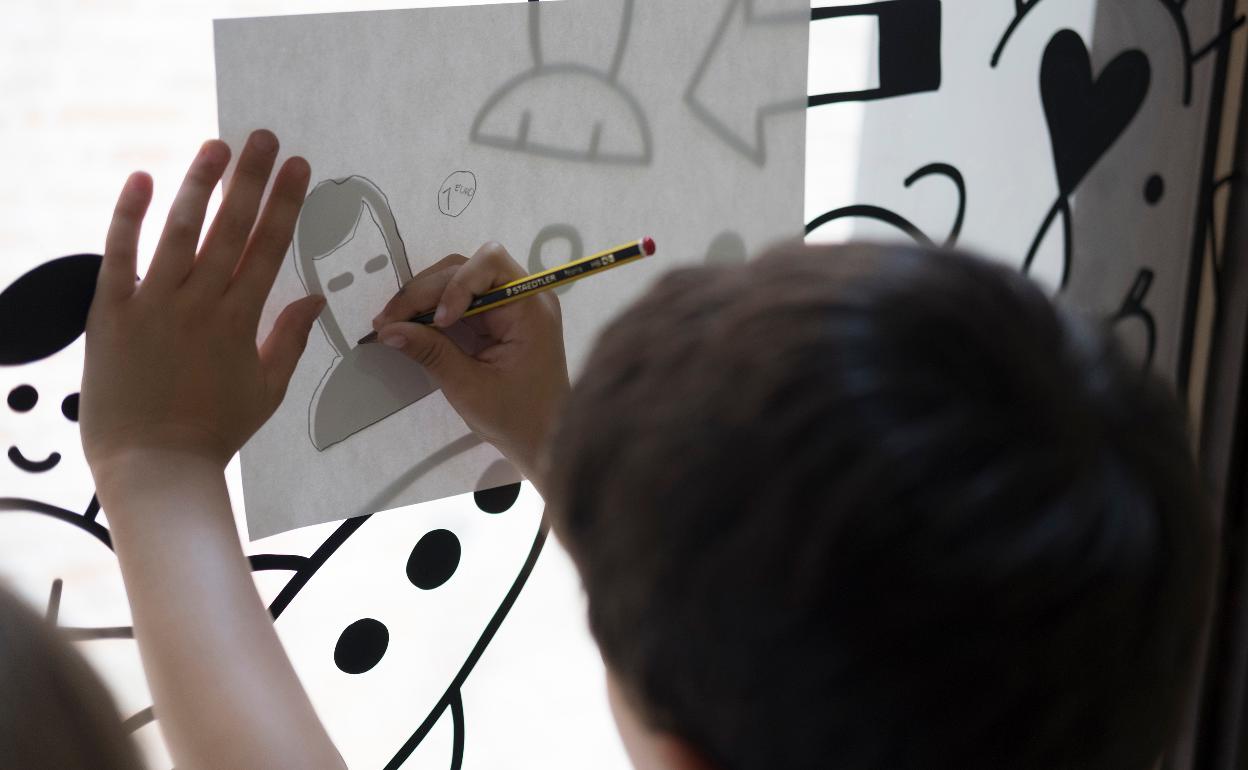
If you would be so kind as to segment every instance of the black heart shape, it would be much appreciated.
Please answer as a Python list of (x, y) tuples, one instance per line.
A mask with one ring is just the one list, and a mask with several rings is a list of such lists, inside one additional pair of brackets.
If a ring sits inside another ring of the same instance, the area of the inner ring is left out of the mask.
[(1150, 85), (1151, 70), (1148, 58), (1141, 50), (1133, 49), (1122, 53), (1105, 67), (1099, 78), (1094, 78), (1089, 53), (1080, 35), (1068, 29), (1059, 32), (1051, 39), (1044, 53), (1040, 78), (1041, 94), (1046, 115), (1059, 185), (1064, 196), (1070, 196), (1085, 176), (1125, 130), (1142, 105)]

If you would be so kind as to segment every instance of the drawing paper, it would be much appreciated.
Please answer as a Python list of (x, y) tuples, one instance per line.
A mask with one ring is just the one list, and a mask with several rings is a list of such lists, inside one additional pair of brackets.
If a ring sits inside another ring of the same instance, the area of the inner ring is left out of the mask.
[[(277, 132), (285, 153), (306, 156), (313, 169), (312, 191), (260, 326), (265, 336), (281, 307), (312, 291), (329, 299), (279, 412), (242, 451), (243, 484), (250, 536), (259, 538), (301, 526), (399, 507), (516, 480), (515, 472), (486, 474), (498, 455), (472, 435), (418, 365), (387, 348), (354, 344), (399, 285), (449, 253), (471, 254), (486, 240), (498, 240), (531, 272), (651, 234), (659, 245), (657, 256), (579, 283), (560, 293), (570, 364), (574, 377), (600, 328), (669, 268), (705, 262), (710, 249), (742, 259), (774, 242), (802, 235), (809, 6), (792, 0), (569, 0), (550, 2), (217, 21), (215, 28), (220, 135), (236, 148), (255, 127)], [(469, 350), (480, 343), (470, 336), (457, 340)]]

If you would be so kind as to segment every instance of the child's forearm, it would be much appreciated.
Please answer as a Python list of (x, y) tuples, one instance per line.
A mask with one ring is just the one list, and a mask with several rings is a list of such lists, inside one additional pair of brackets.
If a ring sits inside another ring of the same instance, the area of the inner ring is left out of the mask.
[(213, 462), (191, 455), (156, 451), (126, 457), (100, 472), (100, 499), (108, 517), (132, 610), (135, 633), (166, 740), (178, 768), (338, 768), (344, 766), (300, 683), (256, 591), (236, 531), (223, 474)]

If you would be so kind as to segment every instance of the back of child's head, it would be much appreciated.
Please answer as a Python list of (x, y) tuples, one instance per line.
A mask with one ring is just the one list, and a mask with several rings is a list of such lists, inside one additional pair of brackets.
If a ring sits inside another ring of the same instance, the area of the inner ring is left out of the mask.
[(1093, 328), (1056, 309), (1031, 282), (1012, 271), (965, 256), (909, 247), (791, 245), (742, 267), (707, 267), (674, 271), (604, 331), (584, 371), (553, 443), (551, 505), (558, 531), (579, 566), (588, 595), (591, 627), (618, 682), (650, 727), (683, 738), (722, 770), (971, 768), (1147, 770), (1173, 737), (1192, 677), (1199, 629), (1210, 600), (1212, 537), (1180, 414), (1170, 394)]
[(30, 770), (137, 770), (141, 765), (125, 732), (111, 697), (82, 657), (56, 632), (12, 595), (0, 588), (0, 767)]

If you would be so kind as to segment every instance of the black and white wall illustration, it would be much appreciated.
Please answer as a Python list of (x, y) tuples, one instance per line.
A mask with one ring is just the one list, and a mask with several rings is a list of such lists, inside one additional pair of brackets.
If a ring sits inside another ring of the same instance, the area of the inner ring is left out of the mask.
[[(370, 327), (370, 313), (406, 279), (451, 250), (470, 250), (504, 207), (529, 224), (490, 232), (534, 271), (641, 234), (605, 230), (589, 212), (606, 207), (626, 213), (674, 153), (695, 155), (696, 194), (664, 200), (675, 234), (658, 241), (696, 261), (738, 264), (761, 247), (757, 230), (732, 220), (680, 239), (690, 208), (786, 194), (765, 175), (786, 158), (783, 138), (795, 113), (806, 118), (806, 174), (785, 172), (807, 204), (791, 218), (814, 240), (873, 237), (977, 248), (1037, 277), (1065, 300), (1107, 320), (1140, 361), (1182, 382), (1188, 350), (1194, 264), (1218, 238), (1209, 204), (1232, 183), (1215, 172), (1210, 153), (1228, 47), (1245, 42), (1236, 4), (1215, 0), (891, 0), (816, 2), (800, 15), (778, 0), (704, 0), (678, 30), (688, 44), (652, 60), (637, 35), (657, 0), (567, 0), (559, 5), (601, 6), (601, 24), (546, 14), (543, 3), (475, 9), (494, 44), (482, 52), (445, 51), (436, 82), (405, 90), (386, 80), (387, 108), (469, 89), (451, 149), (401, 133), (398, 152), (369, 148), (358, 133), (290, 140), (320, 159), (361, 152), (337, 166), (322, 160), (292, 255), (291, 291), (321, 291), (330, 299), (305, 362), (316, 375), (296, 397), (299, 448), (322, 455), (354, 452), (372, 431), (394, 431), (400, 414), (433, 407), (442, 398), (418, 370), (403, 371), (404, 391), (366, 395), (378, 367), (410, 367), (401, 355), (372, 359), (354, 343)], [(477, 492), (403, 510), (308, 527), (247, 544), (255, 580), (299, 673), (351, 768), (627, 768), (599, 690), (602, 666), (583, 624), (578, 583), (565, 554), (547, 538), (537, 494), (465, 432), (406, 462), (368, 503), (384, 509), (393, 490), (449, 464), (463, 463)], [(63, 249), (12, 252), (0, 302), (0, 578), (67, 631), (112, 686), (123, 714), (156, 768), (169, 767), (143, 678), (109, 532), (79, 446), (76, 419), (85, 319), (97, 258), (56, 255), (101, 248), (87, 237)], [(778, 98), (766, 89), (775, 38), (808, 28), (811, 66), (804, 99)], [(275, 121), (285, 114), (312, 126), (326, 119), (323, 105), (297, 92), (270, 104)], [(504, 61), (488, 81), (457, 83), (457, 67), (476, 56)], [(377, 104), (353, 81), (336, 109), (367, 117)], [(326, 90), (335, 87), (332, 63), (317, 51), (306, 60)], [(645, 97), (666, 92), (681, 109), (666, 115)], [(489, 27), (490, 13), (519, 10), (506, 30)], [(576, 286), (561, 297), (574, 315), (587, 286)], [(64, 215), (101, 220), (107, 210), (74, 210), (69, 196)], [(755, 178), (763, 190), (723, 181)], [(256, 472), (302, 472), (276, 464)], [(379, 35), (390, 21), (373, 16)]]
[[(426, 507), (419, 521), (398, 517), (360, 517), (286, 539), (303, 552), (273, 552), (281, 541), (253, 545), (250, 566), (259, 575), (274, 575), (268, 607), (305, 683), (351, 767), (401, 767), (414, 756), (430, 766), (460, 768), (467, 726), (462, 688), (529, 579), (546, 537), (540, 504), (517, 505), (521, 485), (490, 486), (503, 469), (490, 467), (481, 479), (485, 489), (470, 498)], [(93, 657), (100, 646), (108, 652), (105, 675), (134, 674), (138, 657), (109, 531), (94, 496), (79, 510), (44, 500), (39, 490), (12, 486), (0, 498), (0, 538), (20, 541), (36, 558), (20, 568), (20, 588), (42, 597), (48, 618)], [(55, 311), (57, 317), (44, 328), (24, 326), (28, 334), (6, 340), (6, 362), (25, 380), (38, 379), (38, 363), (73, 344), (81, 335), (100, 257), (82, 255), (54, 260), (31, 270), (0, 295), (0, 316), (20, 307), (31, 318)], [(75, 440), (70, 439), (37, 463), (26, 459), (16, 442), (9, 452), (17, 470), (32, 475), (52, 472), (64, 455), (82, 454)], [(158, 745), (154, 712), (138, 695), (121, 702), (128, 729)], [(21, 384), (10, 390), (9, 407), (17, 414), (30, 413), (40, 402), (35, 385)], [(77, 392), (63, 398), (59, 408), (66, 421), (77, 421)], [(18, 441), (38, 434), (13, 432)]]
[[(943, 4), (939, 66), (922, 70), (941, 73), (937, 86), (866, 102), (811, 100), (807, 219), (814, 238), (893, 237), (901, 230), (914, 240), (944, 242), (952, 221), (962, 224), (955, 243), (1002, 259), (1037, 278), (1074, 306), (1115, 323), (1140, 357), (1178, 383), (1186, 382), (1196, 267), (1205, 256), (1213, 191), (1218, 184), (1206, 139), (1222, 119), (1210, 109), (1221, 104), (1218, 61), (1242, 35), (1243, 18), (1230, 3), (1165, 1), (1070, 3), (1032, 0), (1014, 3)], [(821, 143), (844, 135), (840, 110), (858, 113), (855, 149), (839, 153), (818, 150)], [(911, 15), (910, 36), (934, 28), (929, 3), (894, 2), (867, 6), (894, 6)], [(957, 186), (913, 179), (912, 173), (937, 163)], [(881, 21), (878, 40), (882, 57), (888, 29)], [(821, 173), (834, 183), (821, 186)]]

